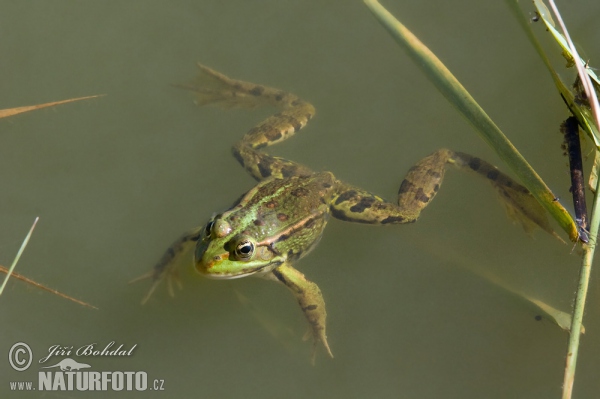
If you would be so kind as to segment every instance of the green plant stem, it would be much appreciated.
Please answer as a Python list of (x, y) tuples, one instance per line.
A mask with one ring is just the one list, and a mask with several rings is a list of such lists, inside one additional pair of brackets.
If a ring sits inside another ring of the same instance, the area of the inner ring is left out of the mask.
[[(596, 179), (596, 185), (594, 193), (594, 200), (590, 225), (590, 236), (589, 243), (583, 245), (583, 256), (578, 287), (575, 300), (568, 346), (563, 384), (563, 399), (571, 399), (573, 389), (583, 317), (587, 295), (593, 259), (598, 236), (598, 231), (600, 224), (600, 202), (598, 198), (598, 189), (600, 189), (600, 181)], [(596, 129), (600, 128), (600, 105), (591, 81), (573, 43), (563, 20), (553, 0), (548, 0), (553, 12), (557, 19), (577, 66), (578, 74), (590, 103)], [(594, 162), (594, 175), (598, 175), (598, 164)], [(596, 149), (596, 159), (598, 155), (598, 149)]]
[[(591, 273), (593, 257), (595, 250), (600, 222), (600, 201), (598, 201), (598, 196), (595, 196), (592, 210), (592, 214), (590, 226), (590, 237), (589, 244), (583, 246), (583, 256), (579, 279), (578, 287), (575, 300), (566, 358), (566, 362), (563, 385), (563, 399), (570, 399), (572, 394), (573, 387), (583, 318), (590, 277)], [(600, 180), (596, 187), (596, 193), (600, 188)]]

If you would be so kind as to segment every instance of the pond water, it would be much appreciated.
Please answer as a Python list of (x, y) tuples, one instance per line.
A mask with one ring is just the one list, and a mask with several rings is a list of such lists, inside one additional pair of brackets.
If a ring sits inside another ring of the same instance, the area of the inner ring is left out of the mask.
[[(207, 280), (183, 266), (180, 275), (183, 288), (172, 299), (162, 284), (145, 306), (139, 304), (151, 284), (147, 281), (131, 285), (127, 282), (149, 271), (175, 237), (225, 208), (254, 183), (229, 153), (231, 145), (272, 110), (229, 110), (194, 106), (192, 95), (171, 85), (192, 81), (198, 61), (233, 77), (292, 91), (316, 106), (317, 116), (295, 137), (268, 152), (298, 161), (393, 200), (406, 171), (418, 160), (441, 147), (470, 152), (502, 167), (495, 155), (433, 87), (358, 0), (221, 1), (123, 1), (77, 2), (58, 0), (50, 2), (6, 2), (0, 6), (0, 109), (97, 94), (102, 97), (1, 120), (0, 175), (4, 190), (0, 198), (0, 264), (9, 265), (35, 216), (41, 219), (16, 272), (99, 307), (95, 311), (13, 280), (0, 299), (0, 351), (4, 360), (14, 342), (27, 342), (33, 353), (33, 366), (19, 374), (5, 361), (0, 362), (0, 396), (19, 398), (98, 397), (90, 392), (9, 392), (9, 381), (37, 381), (41, 366), (54, 365), (66, 356), (54, 356), (42, 365), (39, 361), (53, 345), (76, 349), (86, 345), (136, 347), (130, 356), (69, 356), (96, 371), (146, 371), (149, 381), (164, 380), (163, 391), (110, 393), (111, 397), (229, 398), (312, 397), (343, 398), (551, 398), (560, 396), (567, 336), (536, 308), (483, 277), (492, 276), (510, 288), (569, 312), (578, 277), (579, 251), (538, 230), (532, 238), (508, 220), (492, 189), (478, 179), (450, 170), (438, 196), (416, 224), (378, 227), (331, 221), (318, 248), (296, 266), (321, 288), (328, 306), (328, 336), (334, 360), (319, 349), (315, 367), (310, 364), (310, 343), (301, 341), (307, 325), (292, 296), (281, 286), (256, 278), (222, 281)], [(428, 45), (464, 84), (570, 210), (568, 171), (557, 126), (569, 115), (547, 72), (505, 2), (416, 2), (388, 0), (382, 3)], [(593, 274), (574, 396), (593, 399), (599, 391), (600, 311), (597, 278)], [(598, 65), (600, 2), (560, 3), (572, 34), (593, 64)], [(554, 49), (541, 24), (535, 28), (546, 48)], [(523, 2), (525, 13), (533, 12), (533, 4)], [(557, 54), (552, 61), (560, 68), (564, 63)]]

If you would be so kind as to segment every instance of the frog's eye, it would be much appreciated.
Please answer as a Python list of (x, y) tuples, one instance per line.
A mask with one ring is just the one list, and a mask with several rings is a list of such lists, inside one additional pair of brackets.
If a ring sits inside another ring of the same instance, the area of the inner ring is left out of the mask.
[(242, 260), (246, 260), (250, 258), (252, 255), (254, 251), (254, 244), (249, 240), (246, 239), (241, 241), (236, 245), (235, 252), (236, 257)]
[(206, 237), (209, 237), (211, 234), (212, 228), (214, 224), (214, 220), (210, 220), (206, 225), (205, 227), (205, 231), (204, 232)]

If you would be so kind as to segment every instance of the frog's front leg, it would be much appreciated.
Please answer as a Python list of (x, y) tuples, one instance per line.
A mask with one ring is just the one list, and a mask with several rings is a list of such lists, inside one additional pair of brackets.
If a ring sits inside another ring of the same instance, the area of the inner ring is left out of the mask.
[(314, 283), (306, 279), (304, 275), (293, 267), (287, 261), (263, 277), (272, 280), (279, 281), (287, 287), (297, 299), (299, 304), (307, 319), (314, 343), (312, 357), (313, 364), (316, 353), (316, 346), (318, 342), (321, 342), (330, 356), (333, 357), (327, 341), (326, 332), (326, 313), (325, 304), (319, 287)]
[(176, 273), (176, 267), (180, 259), (184, 255), (192, 248), (193, 248), (200, 237), (204, 227), (200, 227), (189, 231), (184, 234), (171, 244), (154, 268), (147, 273), (131, 281), (133, 283), (148, 278), (152, 278), (153, 282), (151, 287), (142, 301), (142, 305), (146, 303), (157, 287), (166, 277), (169, 283), (169, 293), (173, 297), (173, 292), (171, 280)]
[(461, 170), (474, 173), (488, 181), (498, 193), (510, 216), (520, 222), (527, 233), (537, 226), (558, 238), (549, 223), (544, 209), (527, 189), (486, 161), (468, 154), (445, 149), (441, 149), (426, 157), (410, 168), (399, 189), (397, 205), (366, 191), (341, 183), (330, 207), (332, 215), (338, 219), (355, 222), (374, 224), (391, 224), (415, 222), (424, 208), (432, 201), (441, 186), (447, 166), (453, 166)]

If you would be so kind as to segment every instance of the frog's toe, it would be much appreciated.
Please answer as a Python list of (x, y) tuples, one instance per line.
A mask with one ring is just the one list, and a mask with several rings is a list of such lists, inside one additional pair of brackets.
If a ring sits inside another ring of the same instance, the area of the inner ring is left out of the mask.
[(303, 337), (303, 341), (306, 341), (312, 338), (313, 342), (311, 354), (311, 362), (314, 366), (315, 363), (318, 343), (321, 342), (329, 356), (332, 358), (334, 357), (330, 348), (328, 344), (327, 338), (323, 330), (316, 331), (311, 328), (309, 328), (306, 332)]
[(166, 279), (167, 277), (167, 281), (168, 291), (170, 296), (173, 297), (175, 296), (174, 292), (173, 283), (174, 282), (181, 291), (183, 288), (181, 280), (178, 273), (175, 271), (172, 272), (167, 274)]
[(326, 338), (320, 342), (324, 343), (323, 344), (329, 356), (332, 358), (334, 357), (326, 339)]
[(152, 295), (156, 289), (166, 277), (167, 283), (167, 288), (170, 296), (174, 298), (173, 280), (181, 290), (182, 289), (182, 285), (176, 270), (171, 270), (168, 268), (162, 268), (156, 267), (148, 272), (130, 281), (129, 280), (129, 285), (143, 280), (149, 279), (153, 280), (152, 284), (148, 292), (144, 297), (141, 302), (142, 305), (146, 303)]
[(146, 303), (152, 295), (162, 280), (157, 280), (152, 283), (152, 285), (145, 296), (144, 297), (141, 302), (142, 305), (146, 304)]
[(144, 274), (133, 279), (128, 282), (130, 284), (136, 283), (143, 280), (153, 277), (155, 273), (153, 268), (153, 270), (150, 271), (145, 273)]

